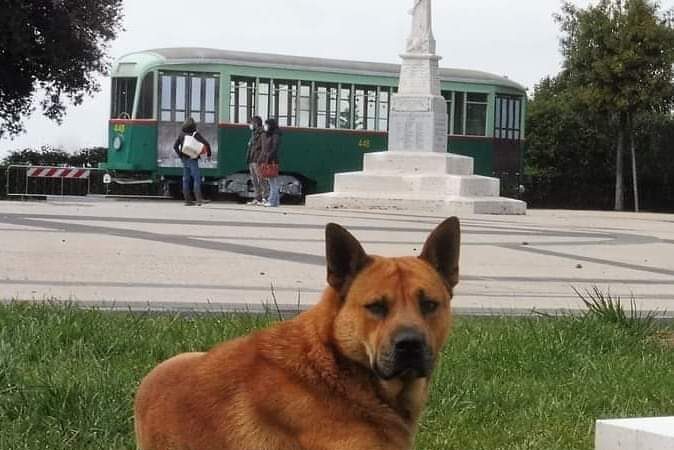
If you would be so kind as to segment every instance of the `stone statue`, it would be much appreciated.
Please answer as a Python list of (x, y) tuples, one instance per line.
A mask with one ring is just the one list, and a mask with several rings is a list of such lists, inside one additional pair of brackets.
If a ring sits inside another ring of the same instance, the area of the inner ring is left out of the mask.
[(435, 41), (432, 33), (431, 16), (431, 0), (414, 0), (414, 6), (409, 12), (413, 17), (412, 30), (410, 36), (407, 41), (407, 53), (416, 53), (435, 54)]

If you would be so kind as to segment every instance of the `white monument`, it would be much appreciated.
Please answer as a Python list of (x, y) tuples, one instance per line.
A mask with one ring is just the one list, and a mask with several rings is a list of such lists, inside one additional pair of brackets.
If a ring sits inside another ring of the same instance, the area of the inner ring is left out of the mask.
[(414, 5), (410, 13), (413, 17), (411, 34), (407, 41), (405, 53), (401, 55), (402, 61), (398, 93), (392, 96), (389, 123), (388, 152), (365, 154), (363, 172), (335, 174), (334, 193), (306, 196), (306, 206), (313, 208), (379, 209), (424, 211), (446, 215), (457, 214), (526, 214), (526, 204), (521, 201), (499, 197), (500, 184), (498, 179), (473, 175), (473, 158), (447, 153), (448, 120), (446, 100), (441, 95), (439, 68), (440, 57), (435, 54), (436, 43), (432, 31), (431, 0), (414, 0)]
[(435, 55), (435, 42), (431, 27), (431, 0), (416, 0), (413, 8), (410, 12), (413, 16), (412, 32), (407, 41), (406, 53), (401, 55), (402, 61), (398, 93), (392, 97), (389, 130), (389, 151), (432, 152), (447, 153), (448, 120), (446, 100), (441, 96), (439, 69), (440, 57)]

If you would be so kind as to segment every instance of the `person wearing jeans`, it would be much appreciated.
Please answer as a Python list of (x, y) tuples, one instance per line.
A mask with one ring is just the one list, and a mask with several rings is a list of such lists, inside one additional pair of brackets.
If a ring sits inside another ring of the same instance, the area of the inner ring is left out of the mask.
[[(262, 136), (262, 149), (259, 164), (275, 164), (278, 169), (279, 165), (279, 153), (281, 142), (281, 133), (274, 118), (270, 118), (265, 122), (264, 129), (264, 133)], [(269, 196), (267, 200), (263, 205), (267, 207), (278, 207), (280, 203), (280, 182), (277, 171), (276, 175), (267, 175), (266, 180), (269, 185)]]
[(186, 207), (196, 204), (192, 199), (191, 191), (193, 191), (197, 206), (200, 206), (204, 201), (201, 190), (201, 178), (199, 164), (200, 156), (194, 159), (182, 152), (183, 143), (186, 135), (190, 135), (203, 144), (205, 148), (207, 157), (210, 160), (212, 154), (210, 144), (197, 130), (196, 122), (192, 118), (188, 118), (184, 123), (182, 127), (182, 133), (177, 139), (174, 145), (174, 150), (181, 159), (183, 166), (182, 188)]
[(191, 192), (193, 192), (198, 206), (202, 203), (203, 199), (201, 191), (201, 178), (199, 164), (198, 165), (199, 159), (184, 158), (182, 161), (183, 165), (182, 189), (185, 199), (185, 205), (190, 206), (195, 205), (191, 198)]
[(270, 207), (278, 207), (280, 204), (280, 180), (279, 176), (278, 176), (268, 178), (269, 188), (269, 196), (268, 201), (263, 206)]
[(265, 185), (266, 183), (260, 176), (258, 169), (258, 162), (262, 148), (263, 124), (262, 119), (258, 116), (254, 116), (250, 121), (249, 126), (251, 130), (251, 136), (248, 143), (247, 154), (247, 160), (250, 176), (253, 186), (255, 196), (253, 200), (249, 201), (247, 205), (259, 205), (263, 204), (264, 195), (268, 189)]

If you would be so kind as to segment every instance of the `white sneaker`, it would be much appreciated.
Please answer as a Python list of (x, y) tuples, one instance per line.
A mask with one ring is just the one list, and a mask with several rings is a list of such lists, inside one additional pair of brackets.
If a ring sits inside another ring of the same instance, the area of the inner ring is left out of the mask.
[(262, 206), (267, 207), (272, 207), (272, 204), (270, 202), (266, 201), (262, 203)]
[(252, 200), (246, 203), (246, 205), (250, 205), (255, 206), (259, 204), (259, 202), (255, 199)]

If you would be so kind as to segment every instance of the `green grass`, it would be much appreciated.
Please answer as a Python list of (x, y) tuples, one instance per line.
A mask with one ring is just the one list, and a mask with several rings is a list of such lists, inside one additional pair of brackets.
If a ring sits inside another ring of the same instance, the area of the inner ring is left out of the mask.
[[(663, 332), (663, 323), (644, 331), (591, 314), (578, 318), (481, 319), (457, 318), (454, 331), (437, 370), (431, 399), (417, 438), (417, 450), (530, 449), (549, 450), (592, 449), (594, 421), (598, 418), (646, 415), (674, 415), (674, 350), (655, 335)], [(132, 418), (132, 398), (139, 380), (154, 364), (179, 352), (206, 349), (219, 342), (273, 322), (273, 317), (218, 315), (184, 317), (144, 314), (114, 314), (59, 306), (14, 304), (0, 307), (0, 450), (91, 449), (134, 449)]]

